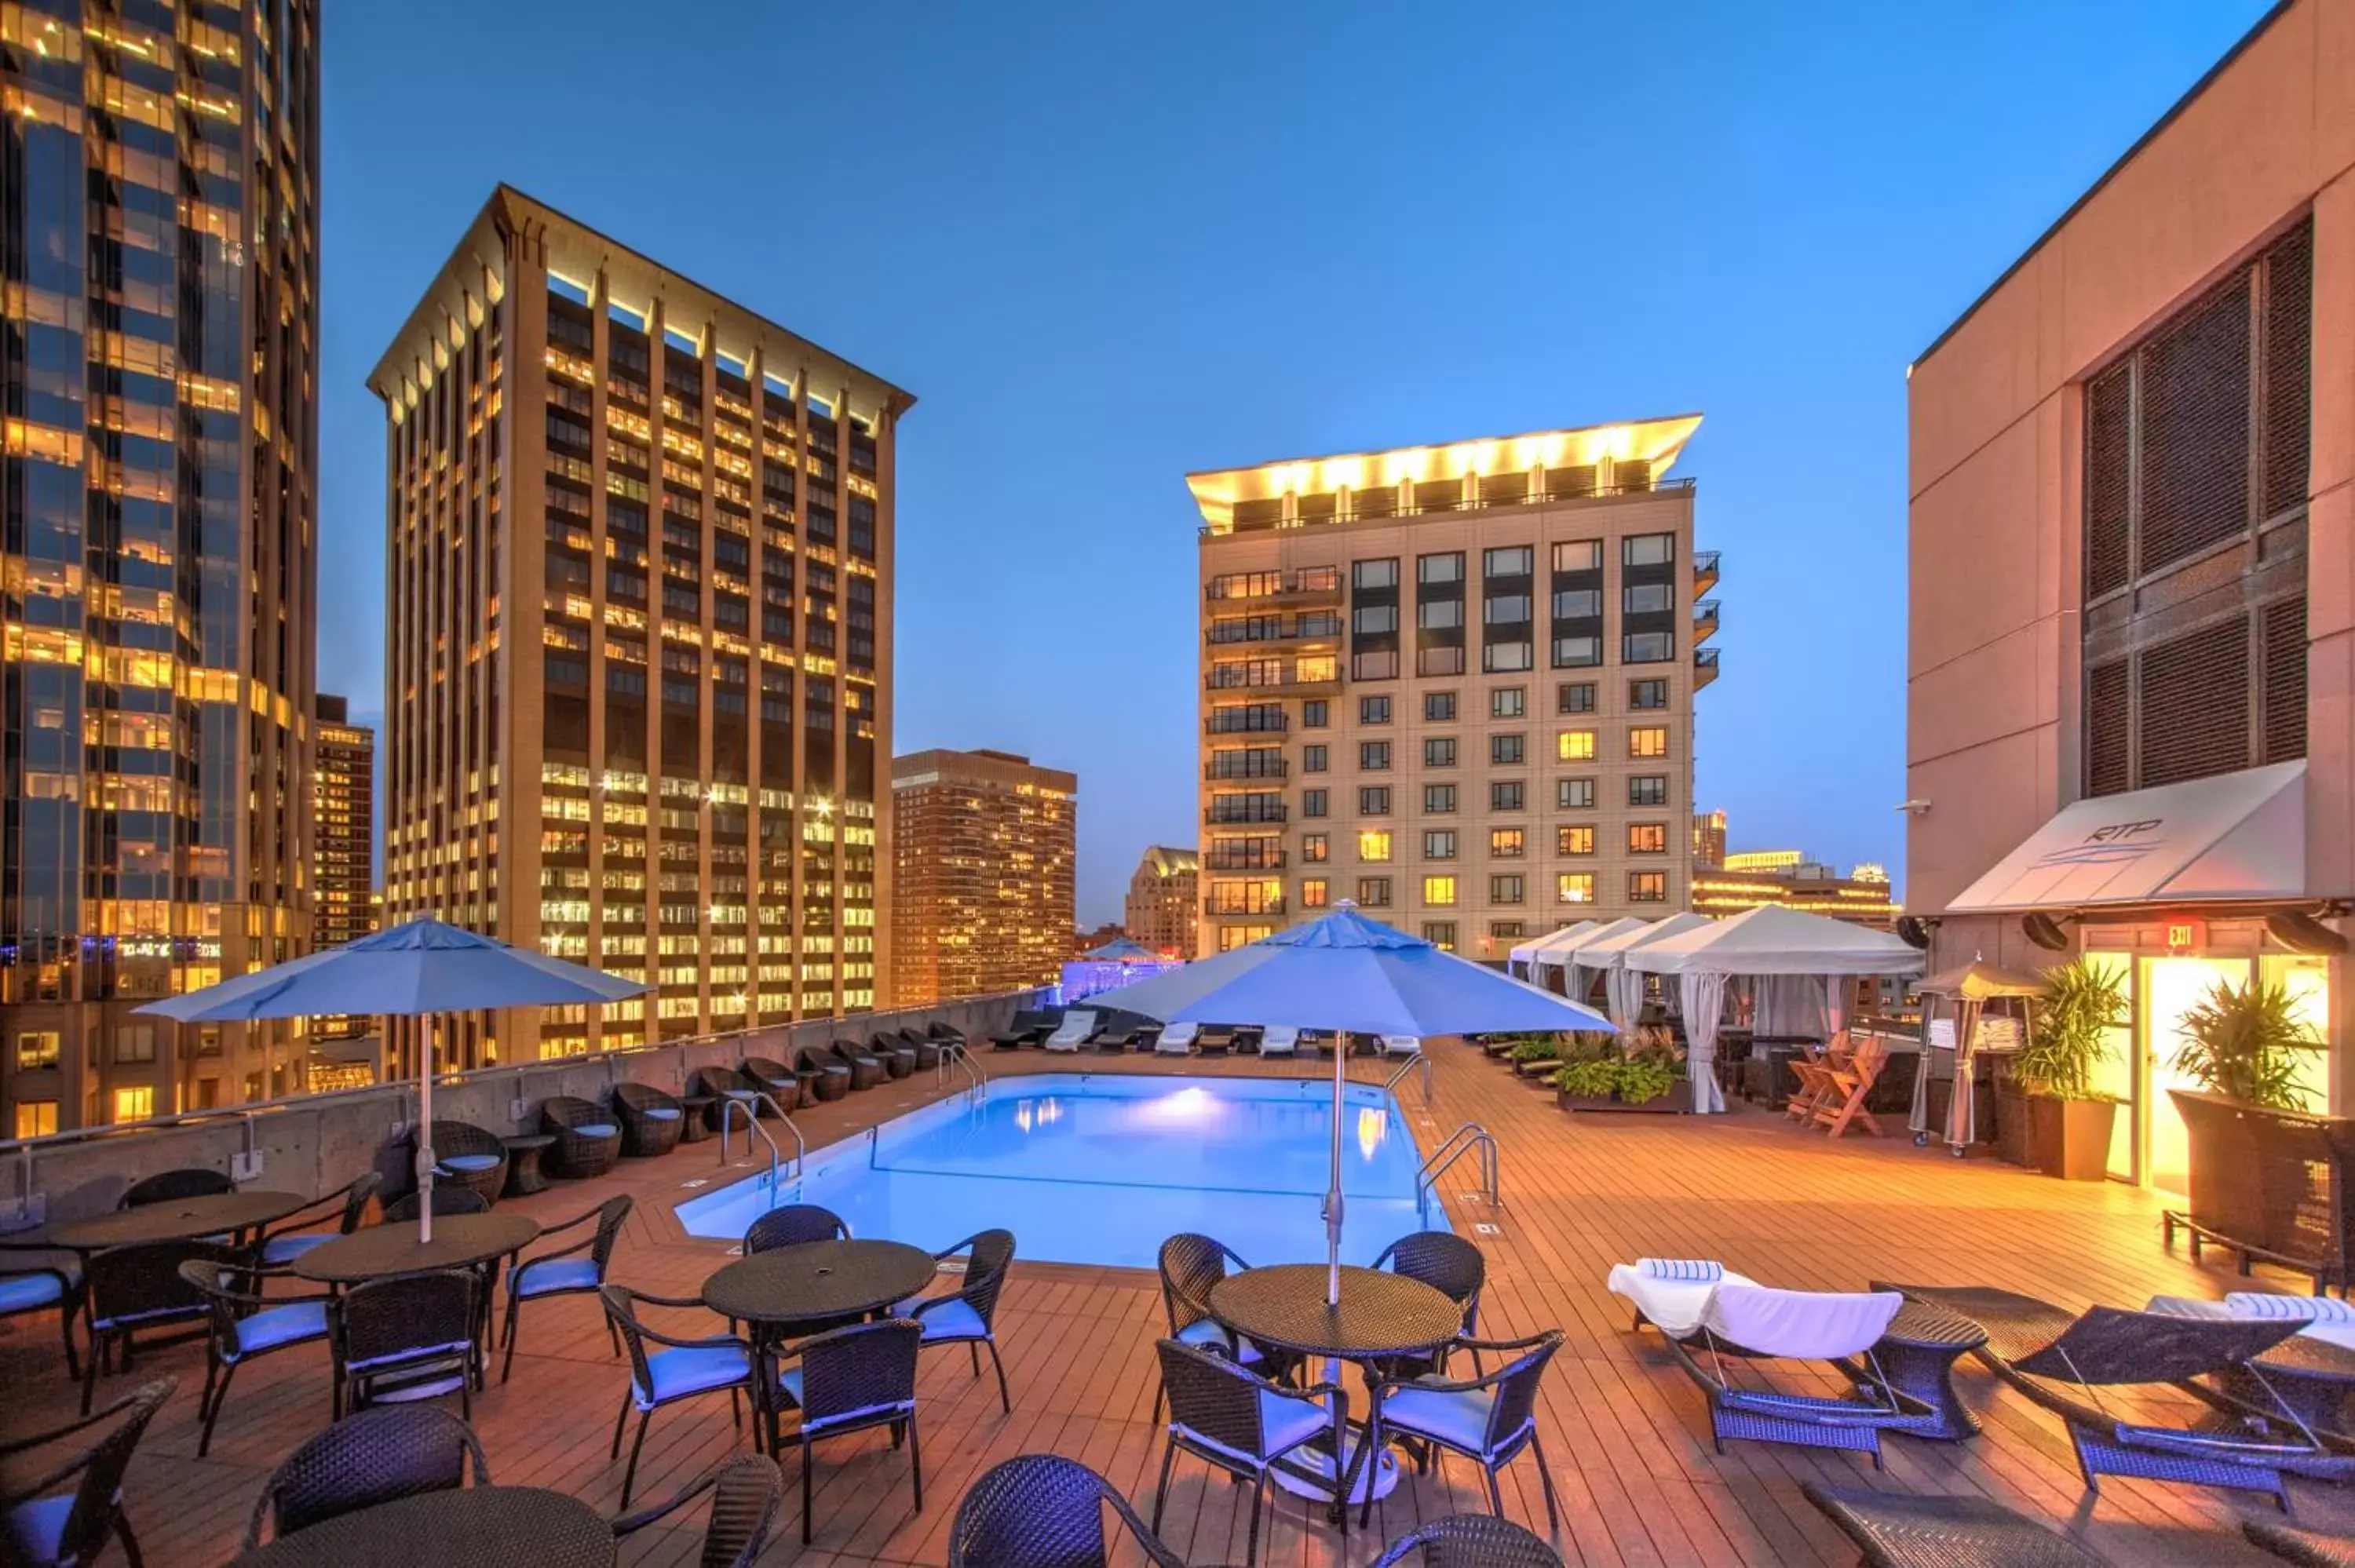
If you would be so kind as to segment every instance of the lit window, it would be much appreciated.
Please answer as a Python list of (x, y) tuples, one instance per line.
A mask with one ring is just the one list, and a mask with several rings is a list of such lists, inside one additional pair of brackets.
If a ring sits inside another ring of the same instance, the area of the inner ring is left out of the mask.
[(1629, 756), (1637, 758), (1660, 758), (1668, 756), (1668, 729), (1663, 726), (1643, 726), (1629, 730)]
[(1589, 729), (1560, 731), (1557, 737), (1558, 758), (1561, 760), (1592, 760), (1596, 755), (1596, 732)]
[(1582, 905), (1592, 904), (1594, 900), (1594, 876), (1593, 873), (1560, 873), (1557, 877), (1558, 901), (1564, 904)]
[(1525, 831), (1518, 828), (1499, 828), (1491, 830), (1489, 837), (1490, 856), (1500, 858), (1518, 858), (1523, 855), (1525, 848)]
[(1628, 897), (1631, 902), (1664, 902), (1667, 898), (1667, 874), (1663, 872), (1635, 872), (1628, 874)]
[(1305, 909), (1327, 908), (1328, 902), (1328, 884), (1324, 878), (1304, 880), (1301, 885), (1301, 904)]
[(60, 1034), (54, 1031), (27, 1031), (19, 1033), (16, 1038), (16, 1066), (20, 1070), (53, 1067), (59, 1065), (60, 1051)]
[(154, 1088), (143, 1086), (134, 1087), (122, 1087), (114, 1091), (112, 1122), (118, 1125), (145, 1119), (154, 1116)]
[(1627, 847), (1631, 853), (1665, 853), (1668, 848), (1666, 825), (1657, 823), (1630, 823), (1627, 830)]
[(20, 1139), (48, 1136), (58, 1131), (58, 1102), (53, 1100), (19, 1102), (16, 1108), (14, 1138)]
[(1558, 854), (1586, 856), (1594, 853), (1595, 830), (1591, 826), (1563, 826), (1557, 829)]
[(1329, 854), (1328, 836), (1322, 832), (1304, 834), (1302, 842), (1302, 859), (1304, 863), (1326, 863)]
[(1455, 906), (1456, 899), (1456, 879), (1452, 875), (1433, 875), (1423, 878), (1423, 902), (1426, 906), (1440, 907)]
[(1367, 830), (1359, 832), (1358, 843), (1359, 858), (1363, 863), (1387, 863), (1391, 859), (1392, 839), (1389, 831)]

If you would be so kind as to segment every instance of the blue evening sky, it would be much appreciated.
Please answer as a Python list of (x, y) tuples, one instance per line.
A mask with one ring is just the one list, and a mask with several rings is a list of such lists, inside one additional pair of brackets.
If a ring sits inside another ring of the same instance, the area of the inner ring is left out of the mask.
[(504, 179), (917, 393), (900, 443), (897, 746), (1008, 748), (1080, 773), (1080, 917), (1110, 920), (1144, 845), (1196, 841), (1196, 516), (1181, 477), (1188, 470), (1696, 410), (1708, 416), (1678, 471), (1698, 477), (1699, 545), (1724, 551), (1722, 677), (1699, 699), (1698, 805), (1729, 810), (1734, 847), (1801, 846), (1828, 860), (1901, 862), (1905, 605), (1905, 365), (2260, 16), (2264, 0), (2052, 0), (1938, 5), (1692, 4), (834, 5), (407, 0), (332, 6), (325, 19), (321, 687), (382, 708), (382, 416), (363, 378), (496, 180)]

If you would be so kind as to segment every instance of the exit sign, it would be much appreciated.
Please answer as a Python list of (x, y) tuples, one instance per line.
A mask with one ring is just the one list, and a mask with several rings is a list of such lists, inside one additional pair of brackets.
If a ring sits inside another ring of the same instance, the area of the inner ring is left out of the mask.
[(2205, 946), (2208, 938), (2205, 921), (2195, 919), (2168, 920), (2165, 928), (2166, 947), (2170, 953), (2183, 953)]

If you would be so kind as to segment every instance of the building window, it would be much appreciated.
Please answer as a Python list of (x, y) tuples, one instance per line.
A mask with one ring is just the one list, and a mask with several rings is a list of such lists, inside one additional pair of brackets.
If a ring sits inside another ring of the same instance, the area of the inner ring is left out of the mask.
[(60, 1060), (60, 1033), (54, 1031), (25, 1031), (18, 1033), (16, 1039), (16, 1065), (19, 1071), (56, 1067)]
[(1525, 932), (1525, 923), (1518, 920), (1491, 921), (1489, 927), (1489, 936), (1493, 942), (1517, 942), (1523, 938)]
[(1629, 584), (1623, 588), (1623, 611), (1630, 615), (1666, 613), (1672, 608), (1669, 587), (1665, 584)]
[(1668, 705), (1667, 680), (1654, 678), (1631, 681), (1629, 684), (1629, 706), (1635, 710), (1665, 710)]
[(1491, 548), (1485, 550), (1483, 558), (1484, 575), (1488, 577), (1528, 576), (1533, 571), (1533, 553), (1529, 546)]
[(1387, 787), (1360, 787), (1359, 793), (1359, 813), (1362, 816), (1378, 816), (1389, 814), (1391, 809), (1391, 789)]
[(1595, 711), (1596, 685), (1592, 682), (1560, 683), (1557, 689), (1557, 712), (1565, 715), (1590, 714)]
[(1628, 804), (1632, 807), (1662, 807), (1668, 804), (1668, 779), (1665, 775), (1636, 775), (1629, 778)]
[(1594, 874), (1585, 872), (1557, 874), (1557, 902), (1571, 905), (1589, 905), (1594, 902)]
[(1518, 766), (1525, 762), (1525, 737), (1518, 734), (1491, 736), (1491, 765), (1505, 766)]
[(1398, 628), (1398, 609), (1395, 604), (1369, 604), (1358, 606), (1353, 612), (1352, 630), (1359, 634), (1380, 634), (1395, 632)]
[(1302, 859), (1305, 863), (1325, 863), (1329, 858), (1329, 836), (1323, 832), (1305, 833), (1302, 840)]
[(1423, 922), (1421, 928), (1423, 938), (1442, 950), (1451, 952), (1455, 950), (1457, 939), (1457, 925), (1452, 921)]
[(1666, 758), (1668, 754), (1668, 730), (1663, 726), (1640, 726), (1629, 730), (1629, 757), (1639, 759)]
[(1328, 747), (1322, 743), (1304, 746), (1302, 766), (1303, 772), (1323, 772), (1328, 769)]
[(1391, 882), (1389, 876), (1359, 877), (1357, 886), (1357, 903), (1363, 907), (1373, 908), (1388, 907), (1391, 903)]
[(1518, 874), (1492, 874), (1489, 884), (1489, 902), (1494, 905), (1521, 905), (1525, 896), (1525, 878)]
[(1387, 770), (1391, 765), (1391, 744), (1385, 740), (1360, 742), (1359, 766), (1361, 771)]
[(1456, 764), (1456, 740), (1452, 737), (1434, 737), (1426, 739), (1423, 744), (1423, 763), (1426, 768), (1451, 768)]
[(1555, 668), (1582, 668), (1600, 665), (1603, 662), (1601, 639), (1596, 636), (1559, 636), (1553, 639), (1552, 663)]
[(1327, 880), (1322, 878), (1304, 879), (1301, 885), (1301, 903), (1304, 909), (1315, 909), (1327, 907), (1328, 904), (1328, 885)]
[[(1272, 934), (1273, 927), (1264, 924), (1220, 926), (1218, 929), (1218, 946), (1220, 952), (1231, 951), (1249, 945)], [(806, 990), (804, 994), (805, 1002), (811, 1002), (814, 999)]]
[(1668, 662), (1676, 656), (1673, 633), (1653, 631), (1627, 633), (1623, 640), (1623, 663)]
[(1518, 811), (1524, 809), (1524, 785), (1518, 781), (1497, 781), (1490, 784), (1490, 810), (1503, 811)]
[(1491, 718), (1508, 719), (1522, 717), (1526, 710), (1526, 688), (1517, 686), (1494, 689), (1490, 694)]
[(1428, 814), (1452, 814), (1457, 808), (1456, 787), (1452, 784), (1428, 784), (1423, 787), (1423, 813)]
[(1352, 586), (1358, 589), (1384, 589), (1396, 588), (1398, 583), (1398, 564), (1395, 558), (1357, 560), (1352, 567)]
[(1666, 853), (1668, 847), (1668, 829), (1663, 823), (1630, 823), (1627, 829), (1627, 847), (1630, 853)]
[(1516, 673), (1529, 670), (1532, 664), (1531, 645), (1528, 641), (1483, 641), (1483, 672), (1487, 673)]
[(1560, 730), (1557, 736), (1557, 755), (1559, 760), (1593, 760), (1596, 755), (1596, 732), (1591, 729)]
[(1360, 698), (1359, 720), (1361, 725), (1374, 726), (1390, 724), (1391, 716), (1391, 699), (1387, 695), (1369, 695)]
[(1358, 836), (1358, 857), (1361, 863), (1379, 863), (1391, 862), (1392, 853), (1392, 835), (1388, 830), (1362, 830)]
[(151, 1086), (119, 1087), (114, 1091), (112, 1122), (117, 1125), (146, 1119), (154, 1116), (155, 1091)]
[(1551, 547), (1551, 569), (1556, 572), (1570, 572), (1602, 569), (1602, 546), (1599, 540), (1558, 542)]
[(1428, 830), (1424, 832), (1423, 842), (1424, 858), (1432, 860), (1454, 860), (1457, 853), (1457, 835), (1453, 830)]
[(1454, 721), (1456, 715), (1456, 694), (1453, 692), (1425, 693), (1423, 699), (1423, 717), (1426, 722), (1443, 723)]
[(58, 1132), (59, 1102), (52, 1100), (20, 1101), (16, 1107), (14, 1138), (23, 1139), (48, 1136)]
[(1456, 878), (1451, 874), (1425, 875), (1423, 881), (1423, 903), (1427, 907), (1447, 907), (1455, 906), (1456, 899)]
[(1419, 584), (1427, 586), (1459, 582), (1463, 580), (1464, 557), (1461, 553), (1420, 556), (1417, 561)]
[(1661, 566), (1672, 564), (1675, 558), (1675, 535), (1671, 534), (1630, 535), (1622, 541), (1623, 567)]
[(1668, 878), (1666, 872), (1650, 871), (1646, 872), (1632, 872), (1628, 874), (1628, 900), (1633, 903), (1665, 902), (1667, 898)]
[(1489, 838), (1489, 853), (1493, 858), (1519, 858), (1525, 852), (1525, 830), (1516, 827), (1491, 829)]
[(1558, 620), (1596, 617), (1602, 613), (1600, 589), (1557, 589), (1552, 596), (1552, 614)]
[(1302, 727), (1306, 728), (1321, 728), (1327, 727), (1329, 721), (1328, 701), (1325, 699), (1305, 700), (1302, 706)]
[(1590, 778), (1559, 779), (1557, 786), (1557, 807), (1565, 810), (1592, 810), (1595, 803), (1595, 781)]
[(114, 1061), (119, 1065), (150, 1065), (156, 1060), (155, 1027), (149, 1024), (127, 1024), (122, 1027), (114, 1041)]
[(1566, 825), (1557, 828), (1557, 853), (1567, 856), (1591, 856), (1594, 852), (1596, 829), (1590, 825)]
[(1302, 799), (1302, 814), (1304, 818), (1321, 818), (1328, 815), (1328, 793), (1324, 788), (1304, 789)]

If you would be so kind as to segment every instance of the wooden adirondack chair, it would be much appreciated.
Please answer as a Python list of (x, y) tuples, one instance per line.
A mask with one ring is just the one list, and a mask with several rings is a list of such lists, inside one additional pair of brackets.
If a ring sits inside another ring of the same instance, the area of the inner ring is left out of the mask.
[(1848, 1050), (1846, 1034), (1836, 1035), (1821, 1053), (1793, 1056), (1787, 1064), (1799, 1084), (1785, 1101), (1785, 1116), (1806, 1126), (1815, 1125), (1817, 1109), (1832, 1092), (1829, 1075), (1835, 1066), (1844, 1064)]
[(1828, 1093), (1817, 1107), (1813, 1124), (1826, 1127), (1831, 1139), (1841, 1137), (1853, 1121), (1860, 1120), (1865, 1128), (1879, 1137), (1880, 1126), (1864, 1104), (1886, 1060), (1886, 1042), (1879, 1035), (1865, 1035), (1856, 1041), (1844, 1064), (1826, 1069)]

